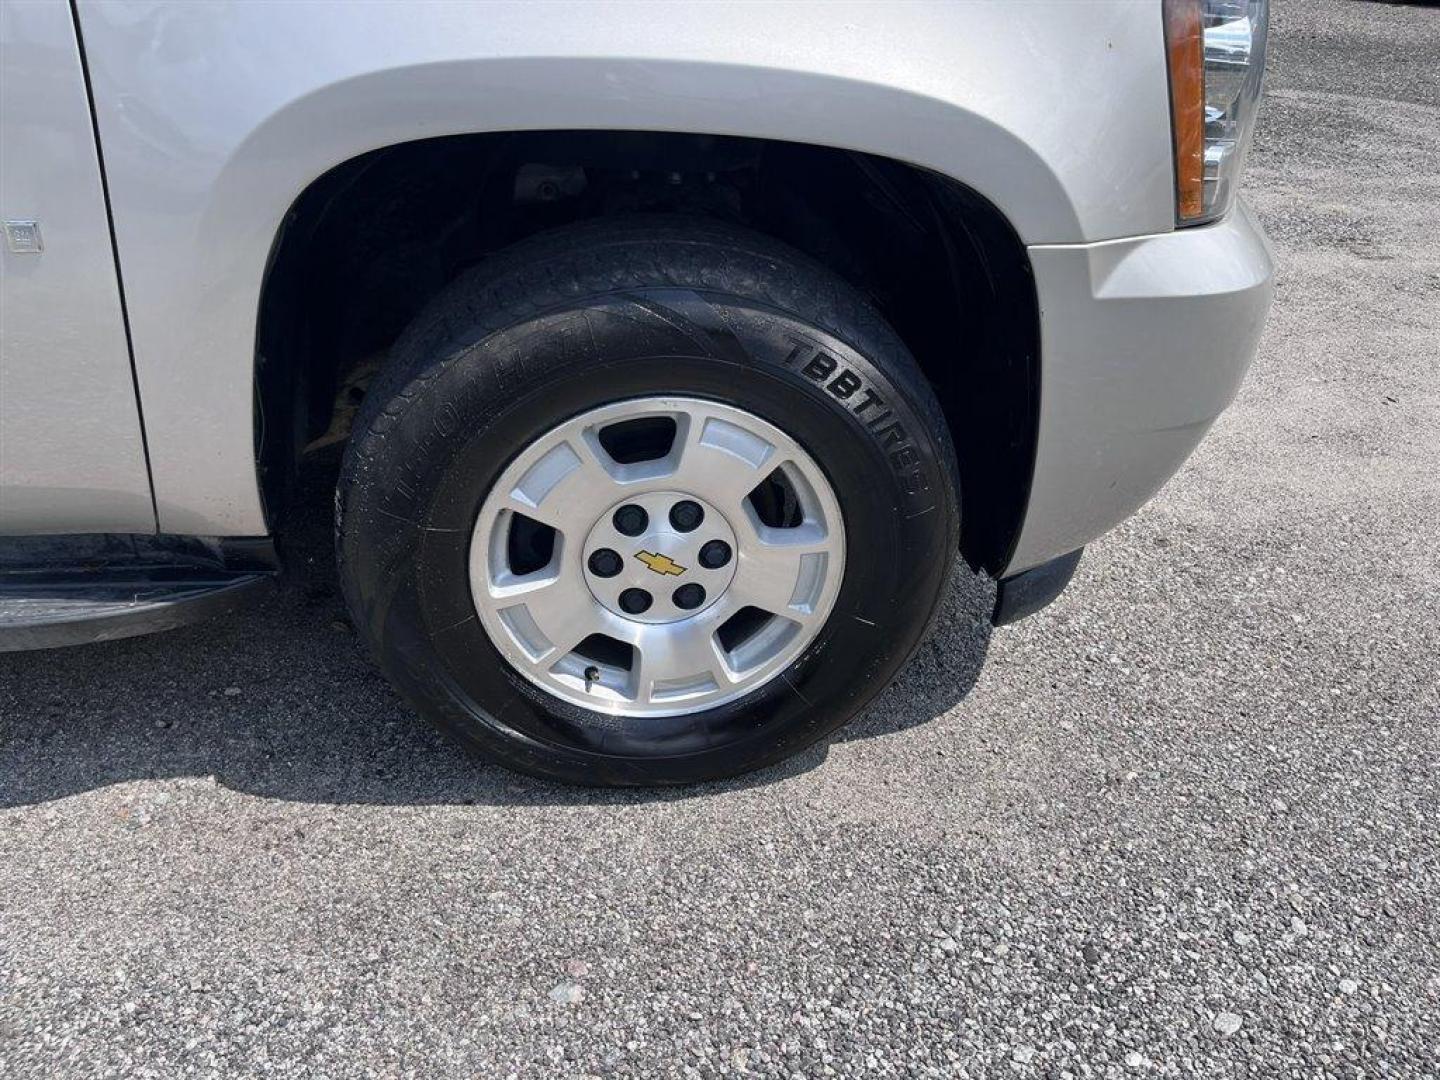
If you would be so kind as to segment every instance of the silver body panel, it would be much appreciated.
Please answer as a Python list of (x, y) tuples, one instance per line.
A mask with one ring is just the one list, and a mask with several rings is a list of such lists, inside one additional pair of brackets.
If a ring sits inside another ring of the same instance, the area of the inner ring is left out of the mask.
[[(255, 468), (254, 382), (256, 318), (268, 258), (288, 210), (307, 185), (334, 166), (380, 146), (441, 135), (535, 129), (621, 129), (701, 132), (781, 139), (855, 149), (924, 166), (971, 186), (1004, 213), (1032, 253), (1042, 314), (1041, 422), (1033, 494), (1010, 573), (1081, 546), (1128, 515), (1172, 473), (1231, 395), (1251, 355), (1269, 297), (1269, 257), (1254, 222), (1242, 210), (1207, 228), (1174, 232), (1168, 87), (1159, 0), (938, 3), (608, 4), (202, 3), (79, 0), (126, 294), (160, 531), (218, 536), (261, 534), (268, 529)], [(95, 508), (135, 496), (133, 461), (118, 451), (106, 468), (128, 461), (124, 477), (73, 458), (66, 475), (104, 490)], [(5, 408), (63, 416), (70, 407), (50, 382), (21, 385), (26, 401)], [(108, 383), (78, 407), (113, 424), (134, 404)], [(84, 528), (135, 528), (139, 517), (120, 512), (90, 514)], [(79, 521), (57, 512), (45, 527), (60, 532)]]
[(155, 521), (90, 113), (71, 14), (66, 4), (0, 3), (0, 212), (8, 220), (38, 222), (39, 251), (23, 251), (24, 231), (11, 226), (0, 250), (0, 534), (76, 532), (152, 532)]
[(1035, 468), (1025, 522), (1007, 573), (1017, 573), (1084, 545), (1131, 515), (1180, 467), (1214, 420), (1231, 401), (1253, 357), (1271, 298), (1273, 266), (1268, 242), (1244, 202), (1214, 225), (1091, 245), (1032, 246), (1029, 250), (1041, 304), (1041, 408)]
[[(254, 534), (266, 528), (255, 476), (251, 396), (257, 307), (267, 258), (282, 217), (308, 183), (337, 164), (376, 147), (434, 135), (525, 129), (630, 128), (761, 136), (853, 148), (921, 164), (962, 180), (997, 203), (1027, 242), (1074, 242), (1168, 230), (1173, 216), (1166, 75), (1158, 3), (994, 3), (572, 4), (262, 4), (144, 3), (80, 4), (130, 309), (161, 529), (177, 533)], [(1100, 117), (1105, 131), (1075, 133)]]

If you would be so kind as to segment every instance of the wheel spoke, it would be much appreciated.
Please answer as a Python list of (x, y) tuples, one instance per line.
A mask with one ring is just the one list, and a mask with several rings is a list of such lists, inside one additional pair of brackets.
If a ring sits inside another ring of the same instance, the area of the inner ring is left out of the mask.
[(563, 535), (571, 535), (577, 544), (595, 518), (617, 497), (617, 484), (596, 455), (596, 451), (586, 439), (576, 436), (560, 442), (539, 457), (507, 492), (506, 506), (555, 529)]
[(646, 629), (636, 644), (631, 684), (637, 702), (648, 703), (667, 692), (680, 693), (705, 686), (717, 687), (726, 685), (732, 679), (713, 638), (714, 620), (697, 620)]
[(690, 417), (675, 469), (668, 481), (679, 489), (703, 493), (707, 499), (730, 514), (737, 512), (746, 497), (783, 459), (778, 448), (761, 434), (723, 418), (698, 414)]
[(735, 577), (728, 590), (735, 609), (750, 606), (803, 621), (813, 613), (815, 601), (831, 568), (834, 543), (820, 527), (806, 525), (791, 529), (779, 529), (759, 526), (755, 541), (742, 547)]
[(730, 590), (730, 597), (736, 609), (753, 606), (772, 613), (781, 613), (787, 609), (798, 577), (798, 560), (781, 557), (763, 557), (747, 554), (742, 557)]
[[(531, 635), (530, 623), (552, 648), (542, 652), (533, 647), (541, 642), (532, 640), (528, 651), (532, 661), (538, 663), (569, 651), (598, 627), (600, 610), (582, 581), (573, 573), (566, 573), (562, 567), (557, 573), (544, 572), (518, 577), (506, 574), (493, 583), (488, 592), (512, 633), (523, 640)], [(522, 608), (529, 620), (529, 624), (514, 612), (515, 608)]]

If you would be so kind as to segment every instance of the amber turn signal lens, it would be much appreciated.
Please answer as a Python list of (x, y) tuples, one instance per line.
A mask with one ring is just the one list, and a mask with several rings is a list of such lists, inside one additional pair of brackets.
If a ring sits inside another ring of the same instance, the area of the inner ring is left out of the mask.
[(1205, 90), (1204, 35), (1202, 20), (1202, 0), (1165, 0), (1163, 8), (1168, 59), (1175, 160), (1177, 215), (1181, 221), (1199, 218), (1205, 213), (1204, 198), (1205, 160)]

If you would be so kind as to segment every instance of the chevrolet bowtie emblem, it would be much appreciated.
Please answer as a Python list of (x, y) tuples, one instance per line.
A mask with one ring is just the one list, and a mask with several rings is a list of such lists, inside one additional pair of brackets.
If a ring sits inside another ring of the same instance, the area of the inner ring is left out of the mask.
[(644, 563), (651, 571), (664, 575), (672, 575), (677, 576), (683, 574), (686, 568), (682, 567), (667, 556), (642, 550), (636, 553), (635, 557)]

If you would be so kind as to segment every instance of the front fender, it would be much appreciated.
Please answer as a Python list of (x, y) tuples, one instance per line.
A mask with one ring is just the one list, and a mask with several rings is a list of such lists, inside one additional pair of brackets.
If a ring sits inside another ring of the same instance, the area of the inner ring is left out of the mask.
[(181, 533), (254, 534), (266, 528), (255, 474), (253, 394), (256, 317), (267, 256), (286, 211), (311, 181), (349, 158), (386, 145), (443, 135), (511, 130), (612, 129), (700, 132), (815, 143), (894, 158), (949, 175), (994, 202), (1027, 243), (1071, 243), (1169, 229), (1173, 213), (1165, 71), (1157, 4), (1048, 2), (945, 4), (553, 4), (422, 5), (383, 1), (364, 4), (81, 3), (81, 14), (127, 297), (161, 530)]

